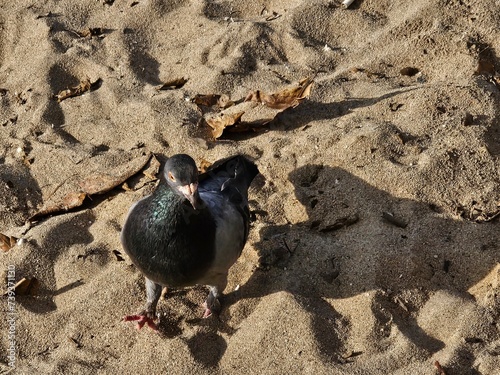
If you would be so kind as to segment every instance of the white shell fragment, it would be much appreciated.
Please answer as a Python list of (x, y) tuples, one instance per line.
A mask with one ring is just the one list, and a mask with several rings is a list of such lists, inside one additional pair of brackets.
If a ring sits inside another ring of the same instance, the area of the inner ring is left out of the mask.
[(344, 0), (342, 3), (342, 5), (346, 8), (347, 8), (355, 1), (353, 0)]

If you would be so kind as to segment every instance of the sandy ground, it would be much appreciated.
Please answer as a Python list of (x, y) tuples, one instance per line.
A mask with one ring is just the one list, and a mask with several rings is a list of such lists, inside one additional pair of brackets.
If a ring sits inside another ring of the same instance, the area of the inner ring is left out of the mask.
[[(24, 239), (0, 256), (2, 293), (8, 288), (9, 267), (15, 268), (15, 280), (35, 277), (39, 285), (26, 295), (15, 295), (15, 371), (8, 366), (8, 319), (1, 319), (0, 373), (87, 374), (497, 374), (500, 367), (500, 237), (496, 215), (500, 208), (500, 1), (438, 0), (407, 1), (357, 0), (346, 10), (336, 1), (274, 0), (270, 1), (142, 0), (18, 1), (0, 3), (0, 233)], [(205, 287), (170, 291), (159, 305), (161, 335), (121, 321), (123, 316), (137, 311), (144, 302), (144, 280), (120, 248), (119, 233), (129, 206), (153, 188), (152, 174), (140, 172), (108, 193), (87, 197), (81, 206), (62, 214), (44, 215), (26, 225), (27, 219), (68, 192), (78, 193), (81, 180), (123, 169), (152, 152), (162, 164), (169, 155), (181, 152), (191, 154), (199, 164), (242, 152), (253, 159), (262, 171), (249, 192), (254, 219), (247, 247), (231, 271), (221, 316), (201, 319)], [(189, 100), (198, 94), (226, 94), (236, 101), (256, 89), (271, 93), (316, 73), (310, 98), (278, 115), (265, 131), (226, 135), (216, 141), (199, 136), (207, 130), (196, 105)], [(59, 102), (52, 96), (87, 79), (97, 83), (91, 92)], [(183, 77), (189, 80), (182, 88), (157, 91), (163, 83)], [(11, 311), (5, 295), (0, 301), (4, 317)], [(102, 28), (93, 36), (83, 36), (88, 28)]]

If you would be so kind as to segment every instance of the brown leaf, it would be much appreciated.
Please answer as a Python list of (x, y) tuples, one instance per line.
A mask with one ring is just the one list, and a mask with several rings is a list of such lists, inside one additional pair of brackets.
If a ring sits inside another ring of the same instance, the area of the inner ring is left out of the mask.
[(219, 138), (222, 135), (225, 128), (233, 125), (239, 122), (244, 113), (245, 112), (235, 112), (237, 113), (229, 114), (221, 113), (217, 116), (210, 118), (206, 120), (208, 125), (212, 128), (212, 134), (215, 139)]
[(65, 196), (62, 201), (63, 204), (62, 207), (63, 210), (67, 210), (80, 206), (83, 202), (86, 196), (87, 196), (86, 193), (80, 192), (73, 192), (75, 193), (70, 193)]
[(87, 78), (85, 80), (81, 81), (79, 85), (74, 87), (69, 88), (61, 91), (57, 94), (53, 96), (59, 103), (64, 100), (68, 98), (81, 95), (86, 92), (93, 90), (97, 88), (101, 82), (100, 78), (93, 82), (89, 81), (91, 80)]
[(52, 213), (59, 212), (67, 211), (73, 208), (80, 206), (83, 202), (87, 195), (82, 192), (71, 192), (64, 196), (60, 201), (50, 205), (45, 206), (41, 209), (34, 215), (29, 219), (33, 219), (45, 216)]
[(112, 175), (101, 173), (97, 173), (89, 176), (79, 183), (80, 186), (83, 191), (90, 195), (104, 193), (110, 190), (124, 181), (120, 181), (117, 185), (116, 177)]
[(18, 239), (18, 238), (12, 236), (8, 236), (1, 233), (0, 234), (0, 249), (5, 252), (9, 251), (16, 243)]
[(311, 91), (314, 77), (308, 77), (301, 80), (298, 86), (287, 88), (273, 94), (268, 95), (258, 90), (250, 93), (245, 99), (245, 101), (249, 101), (260, 102), (271, 108), (283, 110), (292, 107), (296, 107), (300, 102), (300, 101), (309, 96)]
[(148, 154), (133, 160), (124, 166), (120, 166), (111, 170), (107, 173), (99, 172), (92, 174), (79, 183), (79, 185), (83, 192), (89, 195), (98, 194), (103, 194), (116, 187), (119, 186), (130, 177), (139, 172), (147, 163), (150, 159), (152, 155)]
[(177, 89), (183, 87), (184, 85), (188, 80), (183, 77), (181, 78), (173, 79), (164, 83), (164, 84), (157, 88), (157, 90), (168, 90)]
[[(273, 94), (268, 95), (259, 90), (253, 91), (243, 100), (236, 101), (237, 104), (229, 101), (227, 108), (215, 114), (208, 114), (203, 117), (212, 130), (212, 136), (216, 139), (220, 137), (224, 131), (237, 132), (245, 132), (252, 131), (256, 132), (266, 130), (266, 125), (275, 119), (276, 115), (286, 109), (296, 107), (301, 101), (309, 96), (311, 91), (314, 77), (309, 77), (300, 81), (298, 85), (284, 89)], [(217, 101), (220, 103), (223, 96)], [(259, 106), (258, 102), (264, 104)]]
[(229, 108), (229, 107), (234, 105), (235, 103), (232, 101), (231, 101), (229, 96), (224, 94), (222, 95), (221, 95), (217, 102), (217, 106), (220, 108), (224, 109)]
[(202, 113), (209, 109), (215, 109), (217, 110), (229, 108), (235, 104), (233, 101), (231, 101), (229, 96), (224, 94), (223, 95), (213, 94), (197, 94), (191, 101), (196, 104)]
[(83, 31), (77, 33), (82, 37), (84, 38), (86, 37), (101, 36), (105, 33), (105, 30), (103, 28), (97, 27), (99, 28), (88, 28), (83, 30)]
[(192, 102), (199, 106), (201, 105), (203, 106), (210, 107), (216, 105), (221, 97), (221, 95), (215, 94), (197, 94), (192, 100)]
[(149, 161), (149, 164), (146, 170), (143, 171), (143, 175), (149, 179), (152, 180), (156, 180), (157, 178), (157, 174), (159, 173), (160, 167), (161, 166), (159, 161), (158, 160), (154, 154)]
[(147, 154), (136, 158), (123, 165), (118, 166), (105, 172), (96, 172), (85, 178), (78, 183), (78, 187), (72, 187), (75, 189), (67, 193), (61, 198), (57, 198), (45, 203), (41, 209), (30, 218), (30, 220), (37, 219), (47, 215), (66, 211), (73, 208), (78, 207), (83, 203), (85, 197), (96, 194), (102, 194), (120, 185), (130, 177), (139, 172), (147, 163), (151, 159), (151, 154)]

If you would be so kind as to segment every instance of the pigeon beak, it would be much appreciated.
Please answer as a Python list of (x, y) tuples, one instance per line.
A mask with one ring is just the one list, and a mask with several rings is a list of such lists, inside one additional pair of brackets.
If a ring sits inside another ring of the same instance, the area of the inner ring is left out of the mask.
[(184, 196), (191, 204), (194, 209), (199, 209), (203, 207), (203, 203), (199, 195), (198, 188), (198, 183), (191, 183), (191, 184), (179, 187), (180, 192), (184, 195)]

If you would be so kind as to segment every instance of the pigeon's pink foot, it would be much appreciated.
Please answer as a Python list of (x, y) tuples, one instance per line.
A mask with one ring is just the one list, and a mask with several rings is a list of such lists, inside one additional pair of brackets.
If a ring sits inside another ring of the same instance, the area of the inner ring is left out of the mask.
[(203, 305), (202, 305), (205, 310), (203, 315), (202, 318), (205, 318), (203, 319), (210, 317), (212, 314), (212, 310), (208, 307), (206, 302), (204, 302)]
[(130, 321), (134, 321), (138, 322), (136, 327), (139, 331), (146, 323), (148, 327), (157, 332), (158, 331), (158, 327), (153, 318), (152, 318), (145, 314), (136, 314), (138, 315), (133, 315), (125, 316), (123, 320), (127, 322)]

